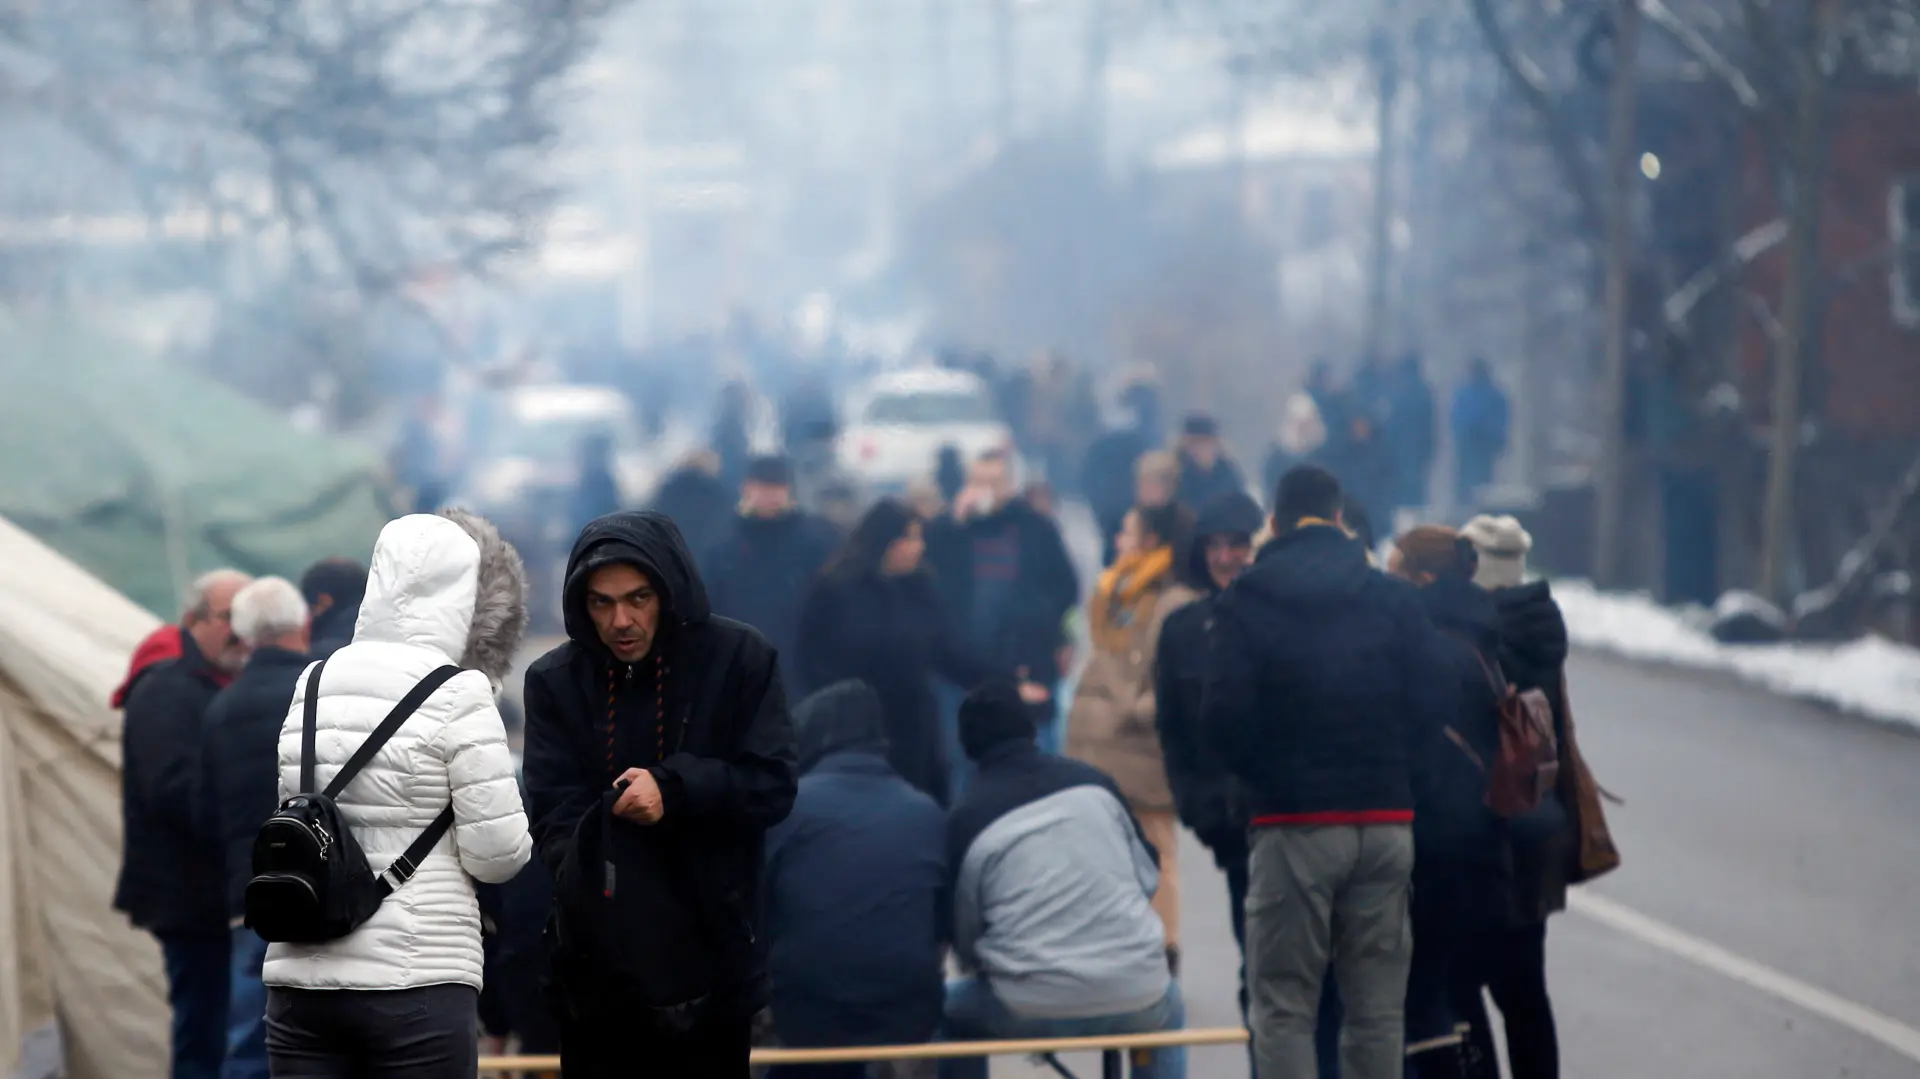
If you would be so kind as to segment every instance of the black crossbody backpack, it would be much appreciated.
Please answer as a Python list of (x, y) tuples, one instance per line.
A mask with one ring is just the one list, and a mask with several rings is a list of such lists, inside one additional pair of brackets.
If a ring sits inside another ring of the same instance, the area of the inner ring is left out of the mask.
[(260, 828), (252, 850), (253, 875), (244, 892), (245, 924), (268, 942), (319, 943), (344, 937), (369, 919), (387, 896), (407, 882), (454, 822), (454, 810), (450, 804), (388, 869), (375, 876), (361, 848), (344, 823), (335, 799), (396, 731), (439, 688), (462, 670), (448, 665), (429, 674), (400, 701), (355, 752), (323, 791), (315, 793), (318, 684), (326, 662), (322, 659), (308, 675), (304, 703), (299, 792), (288, 798)]

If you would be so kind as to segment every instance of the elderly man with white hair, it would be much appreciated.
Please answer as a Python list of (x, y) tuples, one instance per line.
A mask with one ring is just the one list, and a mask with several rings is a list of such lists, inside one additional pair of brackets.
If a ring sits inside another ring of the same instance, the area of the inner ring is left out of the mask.
[(246, 653), (232, 631), (233, 601), (251, 579), (240, 571), (223, 568), (196, 579), (186, 596), (175, 658), (153, 664), (135, 679), (125, 700), (123, 735), (123, 859), (114, 905), (159, 940), (165, 962), (173, 1017), (171, 1079), (215, 1079), (224, 1061), (230, 950), (220, 850), (201, 842), (195, 828), (203, 723), (209, 704), (240, 668)]
[(298, 586), (278, 576), (255, 580), (233, 598), (231, 618), (233, 632), (249, 652), (240, 676), (211, 702), (203, 726), (200, 831), (205, 847), (224, 852), (225, 907), (231, 937), (226, 1052), (221, 1079), (267, 1079), (268, 1069), (265, 1036), (266, 991), (261, 977), (266, 944), (243, 924), (245, 887), (251, 876), (251, 847), (261, 824), (278, 805), (278, 739), (298, 680), (309, 661), (309, 608)]

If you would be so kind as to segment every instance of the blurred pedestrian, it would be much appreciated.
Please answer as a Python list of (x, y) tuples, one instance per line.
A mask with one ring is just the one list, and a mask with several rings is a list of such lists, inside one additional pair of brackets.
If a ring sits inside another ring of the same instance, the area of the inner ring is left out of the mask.
[(569, 503), (569, 531), (577, 531), (593, 520), (622, 509), (620, 484), (615, 469), (614, 443), (611, 437), (601, 432), (587, 436), (581, 441), (575, 485)]
[(207, 710), (218, 692), (231, 682), (245, 661), (246, 645), (232, 633), (232, 603), (252, 578), (234, 569), (220, 569), (199, 577), (190, 587), (179, 627), (179, 655), (134, 676), (126, 698), (122, 742), (122, 859), (113, 906), (158, 940), (166, 972), (172, 1017), (172, 1079), (218, 1079), (225, 1056), (229, 1015), (231, 941), (223, 851), (205, 842), (195, 820), (201, 809), (201, 755)]
[(709, 552), (702, 564), (713, 613), (752, 625), (767, 637), (779, 656), (783, 680), (791, 684), (800, 608), (811, 582), (832, 556), (840, 540), (834, 528), (824, 520), (800, 511), (793, 496), (794, 468), (786, 458), (756, 457), (749, 465), (741, 489), (738, 513), (724, 539)]
[[(765, 895), (774, 1023), (782, 1047), (821, 1047), (917, 1044), (934, 1037), (942, 1016), (944, 908), (947, 884), (945, 815), (936, 803), (901, 777), (889, 762), (880, 699), (864, 682), (838, 682), (805, 699), (795, 710), (801, 778), (792, 814), (768, 834)], [(865, 1079), (865, 1064), (776, 1067), (771, 1074), (796, 1079)]]
[[(1183, 999), (1166, 959), (1164, 930), (1150, 902), (1161, 881), (1156, 855), (1111, 777), (1088, 765), (1043, 753), (1036, 744), (1031, 708), (1011, 683), (995, 682), (973, 690), (960, 708), (960, 735), (965, 751), (978, 768), (977, 779), (950, 816), (949, 838), (954, 954), (965, 976), (947, 989), (946, 1033), (953, 1040), (1114, 1035), (1180, 1029), (1186, 1023)], [(1185, 1050), (1155, 1050), (1132, 1070), (1144, 1079), (1183, 1079)], [(984, 1079), (987, 1061), (977, 1058), (942, 1062), (945, 1079)]]
[(732, 489), (721, 479), (721, 458), (710, 450), (698, 450), (689, 454), (665, 476), (650, 502), (649, 509), (673, 520), (691, 551), (701, 558), (723, 540), (738, 512), (737, 483)]
[(325, 558), (309, 567), (300, 580), (300, 592), (309, 609), (311, 619), (309, 656), (315, 659), (324, 658), (351, 641), (367, 585), (368, 571), (366, 566), (350, 558)]
[[(1120, 390), (1118, 423), (1090, 443), (1082, 464), (1081, 485), (1101, 535), (1103, 547), (1102, 566), (1112, 562), (1112, 545), (1126, 513), (1138, 502), (1136, 466), (1146, 454), (1158, 448), (1162, 438), (1158, 393), (1150, 383), (1137, 380)], [(1159, 502), (1171, 501), (1171, 493)], [(1174, 470), (1177, 481), (1177, 463)]]
[(563, 603), (568, 640), (535, 662), (527, 672), (525, 778), (540, 858), (555, 880), (553, 983), (560, 1013), (563, 1071), (570, 1076), (623, 1076), (640, 1068), (663, 1075), (746, 1076), (753, 1016), (766, 1004), (766, 976), (759, 903), (764, 834), (791, 810), (796, 781), (794, 739), (773, 649), (758, 631), (711, 614), (700, 576), (675, 522), (656, 513), (632, 512), (599, 519), (582, 532), (567, 562)]
[(719, 463), (718, 476), (724, 489), (736, 489), (742, 480), (752, 453), (752, 429), (755, 400), (752, 390), (744, 380), (732, 379), (723, 385), (720, 392), (710, 436), (710, 441)]
[(1224, 450), (1216, 421), (1209, 415), (1197, 413), (1188, 416), (1183, 424), (1179, 450), (1180, 473), (1176, 498), (1190, 508), (1202, 506), (1225, 494), (1246, 491), (1245, 479), (1238, 466)]
[(201, 809), (197, 829), (201, 845), (224, 853), (226, 912), (230, 926), (229, 1011), (223, 1079), (264, 1079), (268, 1074), (265, 1021), (267, 994), (261, 975), (267, 944), (244, 924), (246, 883), (252, 878), (252, 848), (261, 826), (278, 805), (278, 743), (299, 678), (309, 662), (309, 609), (299, 589), (280, 577), (254, 580), (234, 596), (231, 609), (232, 632), (248, 648), (248, 659), (236, 679), (217, 694), (206, 710), (201, 747)]
[(943, 503), (950, 506), (966, 483), (966, 469), (959, 447), (949, 443), (941, 446), (937, 454), (935, 478), (938, 493)]
[(1507, 451), (1509, 436), (1509, 406), (1506, 394), (1494, 381), (1489, 364), (1484, 358), (1476, 357), (1470, 361), (1468, 377), (1456, 390), (1451, 407), (1450, 422), (1456, 471), (1454, 496), (1458, 505), (1474, 506), (1477, 490), (1491, 482), (1496, 462)]
[(1436, 649), (1444, 673), (1424, 688), (1438, 725), (1415, 734), (1420, 760), (1415, 822), (1416, 862), (1412, 908), (1414, 951), (1407, 989), (1406, 1035), (1409, 1072), (1418, 1079), (1441, 1075), (1453, 1079), (1467, 1072), (1471, 1058), (1464, 1034), (1471, 1030), (1481, 958), (1473, 948), (1506, 928), (1512, 920), (1512, 856), (1507, 823), (1486, 806), (1487, 763), (1500, 754), (1500, 693), (1506, 686), (1495, 665), (1500, 641), (1498, 608), (1490, 594), (1472, 584), (1477, 560), (1472, 544), (1447, 527), (1420, 526), (1398, 537), (1389, 555), (1388, 572), (1418, 586), (1420, 599), (1439, 632)]
[(1276, 492), (1272, 539), (1249, 568), (1213, 602), (1199, 726), (1247, 791), (1252, 827), (1246, 929), (1254, 1039), (1261, 1076), (1315, 1075), (1315, 1022), (1329, 965), (1336, 973), (1344, 1013), (1340, 1069), (1343, 1079), (1398, 1079), (1402, 1072), (1406, 982), (1411, 953), (1406, 913), (1414, 864), (1413, 732), (1429, 728), (1428, 689), (1438, 677), (1431, 627), (1411, 590), (1372, 569), (1361, 547), (1343, 530), (1341, 485), (1324, 469), (1303, 465), (1287, 473)]
[[(495, 704), (496, 686), (509, 670), (527, 621), (525, 572), (519, 556), (490, 523), (461, 510), (390, 521), (377, 539), (356, 639), (302, 674), (289, 703), (279, 739), (280, 793), (305, 792), (344, 769), (371, 732), (426, 685), (432, 689), (336, 797), (340, 819), (393, 890), (365, 923), (343, 936), (320, 943), (272, 943), (264, 963), (268, 1054), (274, 1079), (351, 1075), (378, 1059), (420, 1077), (470, 1077), (477, 1067), (478, 999), (484, 967), (476, 881), (501, 882), (520, 872), (532, 850), (502, 720)], [(436, 687), (430, 679), (454, 664), (460, 672)], [(440, 833), (424, 857), (414, 846)]]
[(1263, 468), (1263, 491), (1269, 494), (1277, 489), (1281, 477), (1294, 466), (1314, 462), (1327, 442), (1328, 431), (1313, 393), (1303, 390), (1289, 397), (1282, 411), (1282, 416)]
[(1434, 391), (1424, 372), (1420, 355), (1410, 352), (1397, 362), (1388, 377), (1389, 412), (1385, 432), (1393, 461), (1394, 488), (1391, 500), (1394, 509), (1418, 509), (1429, 505), (1431, 476), (1437, 445), (1437, 425)]
[(1187, 549), (1194, 516), (1183, 505), (1174, 505), (1133, 510), (1126, 518), (1114, 563), (1101, 575), (1089, 602), (1088, 623), (1094, 649), (1076, 687), (1067, 726), (1067, 755), (1092, 765), (1112, 778), (1150, 841), (1160, 852), (1161, 883), (1152, 903), (1162, 922), (1169, 962), (1177, 974), (1180, 954), (1180, 895), (1178, 871), (1178, 825), (1161, 745), (1155, 726), (1156, 701), (1153, 674), (1161, 627), (1169, 614), (1195, 599), (1196, 593), (1181, 583), (1174, 554)]
[(1368, 415), (1350, 409), (1344, 412), (1346, 425), (1330, 443), (1322, 457), (1323, 466), (1340, 480), (1346, 506), (1359, 508), (1372, 526), (1391, 534), (1395, 477), (1393, 451), (1382, 436), (1377, 422)]

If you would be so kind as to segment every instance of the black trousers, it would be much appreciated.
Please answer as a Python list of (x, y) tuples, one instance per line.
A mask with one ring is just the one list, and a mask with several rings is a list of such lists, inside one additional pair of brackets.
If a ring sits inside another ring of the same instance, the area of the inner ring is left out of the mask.
[(267, 1040), (270, 1074), (276, 1079), (473, 1079), (478, 1065), (478, 993), (468, 985), (452, 984), (393, 990), (310, 990), (270, 987), (267, 1006)]
[(1556, 1025), (1546, 983), (1545, 954), (1546, 923), (1477, 935), (1465, 956), (1476, 975), (1476, 989), (1455, 1003), (1460, 1016), (1473, 1025), (1471, 1037), (1482, 1061), (1496, 1060), (1489, 1020), (1479, 988), (1483, 986), (1501, 1012), (1505, 1023), (1507, 1048), (1513, 1079), (1559, 1079), (1559, 1061)]
[(564, 1025), (561, 1037), (562, 1077), (570, 1079), (749, 1079), (753, 1017), (743, 1019), (714, 1021), (688, 1035), (674, 1038), (622, 1024)]

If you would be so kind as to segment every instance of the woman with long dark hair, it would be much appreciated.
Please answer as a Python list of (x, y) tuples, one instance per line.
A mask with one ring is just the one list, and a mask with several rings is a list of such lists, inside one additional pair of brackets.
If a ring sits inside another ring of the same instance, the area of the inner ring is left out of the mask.
[[(948, 802), (949, 778), (932, 679), (935, 674), (968, 689), (993, 678), (1007, 676), (967, 650), (954, 635), (931, 578), (923, 568), (925, 541), (922, 520), (906, 502), (890, 498), (879, 501), (859, 520), (840, 551), (816, 579), (804, 602), (799, 620), (796, 698), (848, 678), (867, 682), (880, 697), (889, 745), (888, 758), (903, 777), (944, 805)], [(1028, 684), (1022, 693), (1045, 692)]]

